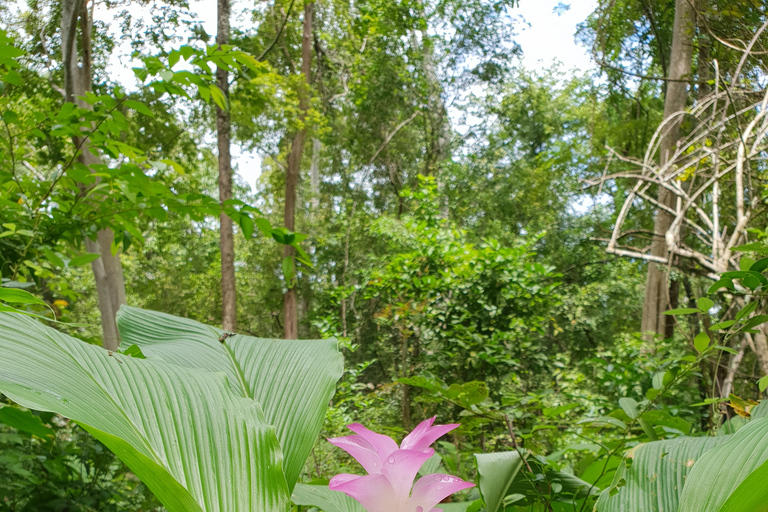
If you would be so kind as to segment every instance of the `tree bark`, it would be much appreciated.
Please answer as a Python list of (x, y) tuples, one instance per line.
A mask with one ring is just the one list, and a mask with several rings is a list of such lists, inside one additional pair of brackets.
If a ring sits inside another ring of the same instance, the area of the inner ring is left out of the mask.
[(319, 191), (320, 179), (320, 157), (322, 145), (318, 138), (313, 138), (312, 157), (310, 173), (310, 183), (312, 199), (312, 214), (315, 218), (320, 205)]
[[(664, 117), (666, 118), (685, 108), (688, 94), (688, 85), (684, 80), (690, 77), (692, 62), (693, 32), (694, 25), (693, 10), (688, 0), (676, 0), (674, 28), (669, 69), (670, 77), (673, 81), (666, 82)], [(667, 323), (673, 321), (672, 317), (664, 315), (668, 302), (667, 272), (664, 266), (650, 261), (648, 267), (641, 327), (643, 334), (651, 337), (656, 334), (667, 335)], [(673, 216), (660, 208), (656, 213), (654, 224), (654, 238), (651, 249), (651, 255), (667, 258), (668, 254), (665, 235), (673, 220)], [(664, 168), (674, 154), (680, 134), (680, 123), (677, 122), (670, 126), (661, 140), (660, 149), (660, 167)], [(674, 209), (676, 196), (666, 189), (659, 186), (658, 197), (659, 203)]]
[[(293, 138), (287, 164), (284, 222), (285, 228), (291, 231), (295, 231), (295, 222), (296, 206), (300, 167), (306, 136), (306, 130), (303, 126)], [(309, 2), (305, 4), (304, 12), (302, 48), (302, 64), (301, 71), (306, 81), (306, 87), (301, 90), (299, 94), (301, 117), (303, 122), (307, 110), (309, 110), (309, 100), (311, 77), (312, 39), (312, 30), (314, 3)], [(289, 282), (284, 297), (284, 339), (296, 339), (298, 335), (298, 309), (296, 289), (294, 282)], [(284, 249), (284, 257), (294, 258), (295, 253), (294, 248), (286, 245)]]
[[(218, 181), (220, 201), (222, 208), (220, 215), (221, 288), (222, 296), (222, 328), (227, 331), (234, 331), (236, 327), (236, 282), (234, 260), (235, 253), (234, 246), (233, 224), (231, 219), (223, 210), (224, 202), (232, 198), (232, 174), (230, 149), (231, 145), (230, 134), (230, 116), (229, 111), (216, 106), (216, 116), (218, 155), (218, 168), (219, 172)], [(230, 0), (218, 0), (217, 29), (216, 43), (220, 46), (229, 44), (230, 28)], [(228, 72), (222, 68), (218, 68), (216, 74), (217, 86), (221, 89), (228, 104), (229, 100)]]
[[(79, 98), (92, 89), (92, 54), (91, 41), (92, 21), (85, 0), (63, 0), (62, 5), (61, 26), (63, 63), (66, 101), (75, 103), (82, 108), (93, 108)], [(103, 334), (103, 346), (109, 350), (117, 350), (120, 340), (116, 320), (116, 314), (120, 307), (126, 303), (126, 294), (124, 278), (119, 249), (113, 256), (112, 247), (114, 239), (114, 232), (109, 228), (98, 230), (96, 240), (85, 239), (86, 249), (91, 253), (100, 254), (100, 258), (91, 262), (96, 284)], [(80, 144), (79, 161), (90, 168), (92, 165), (101, 163), (101, 159), (90, 152), (89, 141), (76, 138), (75, 144)], [(81, 30), (79, 53), (77, 32), (79, 24)], [(83, 58), (79, 66), (77, 58), (78, 52)]]
[(763, 324), (758, 328), (759, 332), (755, 334), (753, 338), (754, 342), (754, 349), (763, 376), (768, 376), (768, 324)]
[(745, 336), (740, 345), (738, 353), (732, 354), (730, 358), (726, 375), (722, 383), (720, 395), (723, 398), (727, 398), (733, 390), (733, 383), (737, 372), (745, 354), (746, 349), (749, 344), (748, 340)]

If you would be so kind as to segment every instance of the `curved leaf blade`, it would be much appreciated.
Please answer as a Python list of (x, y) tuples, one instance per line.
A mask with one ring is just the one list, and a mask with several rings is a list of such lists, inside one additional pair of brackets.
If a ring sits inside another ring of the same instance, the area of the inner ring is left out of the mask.
[(287, 509), (288, 493), (282, 470), (282, 458), (274, 429), (265, 422), (259, 404), (233, 394), (225, 376), (187, 369), (158, 360), (143, 360), (112, 353), (72, 338), (21, 315), (2, 313), (0, 319), (0, 390), (12, 400), (28, 408), (59, 413), (79, 423), (119, 456), (145, 483), (171, 512), (206, 511), (239, 512), (243, 510), (273, 512)]
[[(660, 512), (677, 511), (684, 485), (694, 463), (701, 458), (703, 454), (728, 441), (729, 436), (695, 438), (685, 437), (642, 444), (630, 450), (614, 476), (611, 486), (602, 491), (595, 507), (596, 512)], [(627, 459), (631, 459), (631, 464), (627, 465)]]
[(358, 502), (352, 498), (341, 492), (330, 490), (327, 485), (312, 485), (299, 483), (295, 487), (291, 498), (294, 504), (302, 506), (307, 506), (316, 507), (325, 512), (366, 512), (366, 509)]
[(327, 407), (335, 391), (335, 386), (343, 371), (343, 361), (335, 340), (296, 340), (266, 339), (237, 335), (220, 339), (225, 331), (195, 321), (158, 312), (123, 306), (118, 315), (118, 325), (124, 345), (138, 345), (146, 357), (157, 357), (180, 366), (214, 372), (224, 372), (228, 377), (234, 391), (242, 396), (252, 398), (261, 404), (267, 422), (274, 426), (285, 458), (284, 469), (288, 486), (292, 490), (322, 427)]
[(478, 473), (478, 485), (482, 498), (485, 503), (487, 512), (497, 512), (501, 506), (509, 488), (523, 465), (523, 461), (517, 452), (501, 452), (474, 454), (477, 463)]
[[(716, 511), (725, 510), (724, 506), (727, 502), (731, 508), (739, 499), (736, 493), (743, 482), (751, 481), (750, 476), (768, 460), (768, 418), (752, 420), (731, 436), (722, 436), (728, 438), (728, 442), (710, 451), (697, 462), (690, 474), (680, 500), (680, 512)], [(750, 509), (730, 508), (727, 510), (748, 510)]]

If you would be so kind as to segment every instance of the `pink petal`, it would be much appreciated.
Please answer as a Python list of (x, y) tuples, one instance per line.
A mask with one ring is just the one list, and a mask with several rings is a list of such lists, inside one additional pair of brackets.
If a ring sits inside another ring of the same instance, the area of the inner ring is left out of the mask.
[(394, 451), (398, 449), (398, 447), (394, 440), (385, 435), (379, 434), (368, 429), (362, 425), (357, 423), (354, 423), (346, 426), (351, 430), (357, 434), (370, 444), (377, 453), (382, 461), (383, 461)]
[(369, 474), (376, 474), (381, 473), (381, 469), (383, 464), (381, 459), (373, 446), (359, 435), (348, 436), (328, 439), (329, 442), (344, 450), (357, 460)]
[(458, 424), (439, 425), (431, 427), (437, 417), (433, 417), (422, 422), (407, 436), (403, 440), (400, 446), (403, 449), (422, 450), (427, 448), (436, 440), (460, 425)]
[(467, 488), (473, 487), (474, 484), (464, 481), (457, 477), (443, 474), (431, 474), (423, 477), (416, 482), (412, 490), (410, 503), (414, 505), (414, 508), (420, 506), (425, 510), (430, 510), (448, 496), (454, 493)]
[[(402, 510), (402, 502), (399, 501), (392, 486), (385, 476), (378, 474), (376, 475), (368, 475), (353, 479), (342, 479), (335, 481), (337, 477), (334, 477), (329, 484), (329, 489), (343, 492), (356, 500), (364, 506), (368, 512), (397, 512)], [(345, 477), (352, 475), (343, 475)]]
[(334, 491), (334, 487), (339, 486), (350, 481), (355, 480), (362, 477), (360, 475), (346, 474), (338, 474), (331, 479), (329, 483), (329, 488)]
[(389, 456), (384, 462), (382, 473), (389, 481), (394, 489), (395, 493), (405, 502), (409, 496), (413, 483), (413, 481), (424, 462), (434, 455), (434, 449), (428, 449), (423, 451), (409, 450), (397, 450), (393, 452)]

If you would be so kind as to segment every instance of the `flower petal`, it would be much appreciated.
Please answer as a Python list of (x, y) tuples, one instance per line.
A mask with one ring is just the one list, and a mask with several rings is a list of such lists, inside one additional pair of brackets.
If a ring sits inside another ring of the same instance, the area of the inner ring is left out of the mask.
[(397, 443), (389, 437), (372, 431), (357, 422), (346, 426), (351, 430), (357, 434), (370, 444), (377, 453), (382, 461), (383, 461), (394, 451), (398, 449)]
[(328, 439), (329, 442), (344, 450), (357, 460), (369, 474), (380, 474), (383, 464), (382, 460), (373, 446), (359, 435), (348, 436)]
[(403, 502), (399, 502), (392, 486), (385, 476), (379, 474), (374, 475), (368, 475), (353, 479), (342, 478), (339, 481), (335, 481), (338, 476), (342, 476), (347, 477), (352, 475), (338, 475), (332, 479), (329, 485), (330, 489), (342, 492), (356, 500), (364, 506), (368, 512), (399, 512), (402, 508)]
[(410, 494), (414, 479), (424, 462), (434, 455), (434, 450), (430, 448), (425, 450), (397, 450), (391, 453), (385, 461), (381, 472), (389, 481), (398, 497), (401, 497), (403, 502), (407, 501)]
[(363, 477), (359, 475), (349, 474), (338, 474), (331, 479), (329, 483), (329, 487), (332, 491), (336, 487), (346, 483), (350, 481), (355, 480)]
[(457, 477), (443, 474), (431, 474), (423, 477), (416, 482), (412, 490), (410, 503), (415, 508), (420, 506), (425, 510), (430, 510), (448, 496), (454, 493), (467, 488), (473, 487), (474, 484), (464, 481)]
[(433, 417), (422, 422), (407, 436), (403, 440), (400, 446), (401, 449), (422, 450), (428, 448), (435, 440), (458, 427), (459, 424), (438, 425), (431, 427), (437, 417)]

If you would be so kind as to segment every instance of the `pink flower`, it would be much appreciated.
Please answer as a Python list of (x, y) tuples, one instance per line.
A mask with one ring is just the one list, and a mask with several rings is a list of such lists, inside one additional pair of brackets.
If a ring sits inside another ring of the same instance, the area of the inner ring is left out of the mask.
[(424, 462), (434, 455), (434, 451), (430, 446), (435, 440), (459, 426), (458, 424), (432, 426), (434, 417), (420, 423), (402, 442), (400, 447), (389, 437), (369, 430), (360, 424), (351, 424), (347, 427), (357, 434), (327, 440), (333, 444), (345, 450), (357, 460), (369, 474), (365, 476), (342, 474), (334, 476), (329, 483), (329, 489), (342, 492), (358, 501), (370, 512), (443, 512), (438, 508), (432, 508), (449, 495), (475, 485), (452, 476), (443, 474), (432, 474), (422, 477), (413, 485), (413, 481)]

